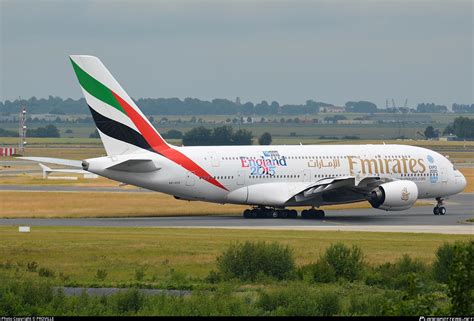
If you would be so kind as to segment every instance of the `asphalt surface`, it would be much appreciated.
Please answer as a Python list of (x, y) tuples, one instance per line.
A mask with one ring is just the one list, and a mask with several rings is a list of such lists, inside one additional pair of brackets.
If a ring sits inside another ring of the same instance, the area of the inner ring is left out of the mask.
[(107, 218), (49, 219), (0, 219), (0, 225), (21, 226), (73, 226), (96, 227), (171, 227), (204, 228), (287, 229), (306, 230), (344, 230), (425, 232), (455, 234), (474, 234), (474, 223), (466, 223), (467, 219), (474, 217), (474, 194), (464, 193), (453, 196), (446, 201), (447, 215), (432, 215), (432, 206), (418, 206), (406, 211), (394, 212), (388, 212), (372, 209), (336, 210), (326, 211), (326, 216), (323, 220), (309, 219), (247, 219), (237, 216), (213, 216), (159, 217)]

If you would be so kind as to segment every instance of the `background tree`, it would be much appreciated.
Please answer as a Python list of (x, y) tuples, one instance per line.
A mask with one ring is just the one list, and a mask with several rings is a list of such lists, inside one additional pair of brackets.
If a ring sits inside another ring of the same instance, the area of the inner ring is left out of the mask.
[(432, 127), (434, 126), (429, 126), (425, 128), (424, 134), (427, 139), (434, 138), (435, 138), (439, 136), (439, 132)]
[(39, 127), (35, 129), (30, 129), (27, 134), (31, 137), (60, 137), (59, 129), (55, 126), (50, 124), (44, 127)]
[(209, 145), (210, 140), (212, 131), (202, 126), (191, 129), (183, 135), (183, 137), (182, 142), (184, 146), (208, 145)]
[(89, 136), (89, 138), (100, 138), (100, 137), (99, 133), (97, 129), (95, 129), (94, 132), (92, 132)]
[(162, 134), (163, 138), (168, 139), (179, 139), (183, 138), (183, 133), (181, 131), (172, 129), (167, 132)]
[(260, 145), (270, 145), (272, 142), (272, 137), (270, 133), (266, 132), (259, 137), (258, 141)]
[(454, 121), (453, 125), (454, 133), (458, 138), (463, 138), (469, 139), (474, 138), (474, 120), (473, 118), (463, 117), (457, 117)]
[(244, 129), (238, 129), (234, 134), (232, 140), (232, 144), (235, 145), (251, 145), (252, 143), (253, 136), (252, 132)]
[(231, 145), (233, 140), (233, 128), (230, 126), (222, 126), (220, 127), (215, 127), (212, 134), (211, 145)]

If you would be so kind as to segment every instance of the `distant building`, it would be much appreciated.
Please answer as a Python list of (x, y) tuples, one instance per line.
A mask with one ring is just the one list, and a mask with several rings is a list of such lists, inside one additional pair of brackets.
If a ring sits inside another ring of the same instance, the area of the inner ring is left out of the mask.
[(368, 125), (375, 124), (375, 121), (373, 120), (358, 120), (350, 119), (346, 119), (344, 120), (337, 120), (337, 124), (345, 124), (349, 125), (360, 124), (364, 124)]
[(329, 113), (344, 113), (345, 111), (345, 107), (335, 106), (325, 106), (327, 107), (323, 107), (319, 110), (322, 112)]
[(438, 137), (438, 140), (441, 141), (454, 141), (458, 140), (457, 136), (455, 135), (449, 135), (447, 136), (442, 136)]

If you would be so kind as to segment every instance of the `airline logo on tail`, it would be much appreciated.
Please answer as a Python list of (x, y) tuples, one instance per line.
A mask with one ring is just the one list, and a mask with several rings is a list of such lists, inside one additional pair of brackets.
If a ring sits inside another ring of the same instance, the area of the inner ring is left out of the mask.
[(224, 186), (197, 164), (185, 155), (168, 145), (114, 78), (97, 57), (90, 56), (70, 56), (70, 59), (97, 127), (100, 132), (115, 139), (159, 154), (165, 157), (212, 184), (222, 189), (227, 190)]

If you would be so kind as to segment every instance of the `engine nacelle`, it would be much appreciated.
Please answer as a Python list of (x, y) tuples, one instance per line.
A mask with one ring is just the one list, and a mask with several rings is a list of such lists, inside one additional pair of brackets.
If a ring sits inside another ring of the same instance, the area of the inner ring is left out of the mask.
[(383, 184), (372, 190), (368, 200), (371, 205), (375, 208), (384, 210), (397, 211), (405, 210), (411, 208), (418, 198), (418, 187), (414, 182), (406, 180), (400, 180)]

